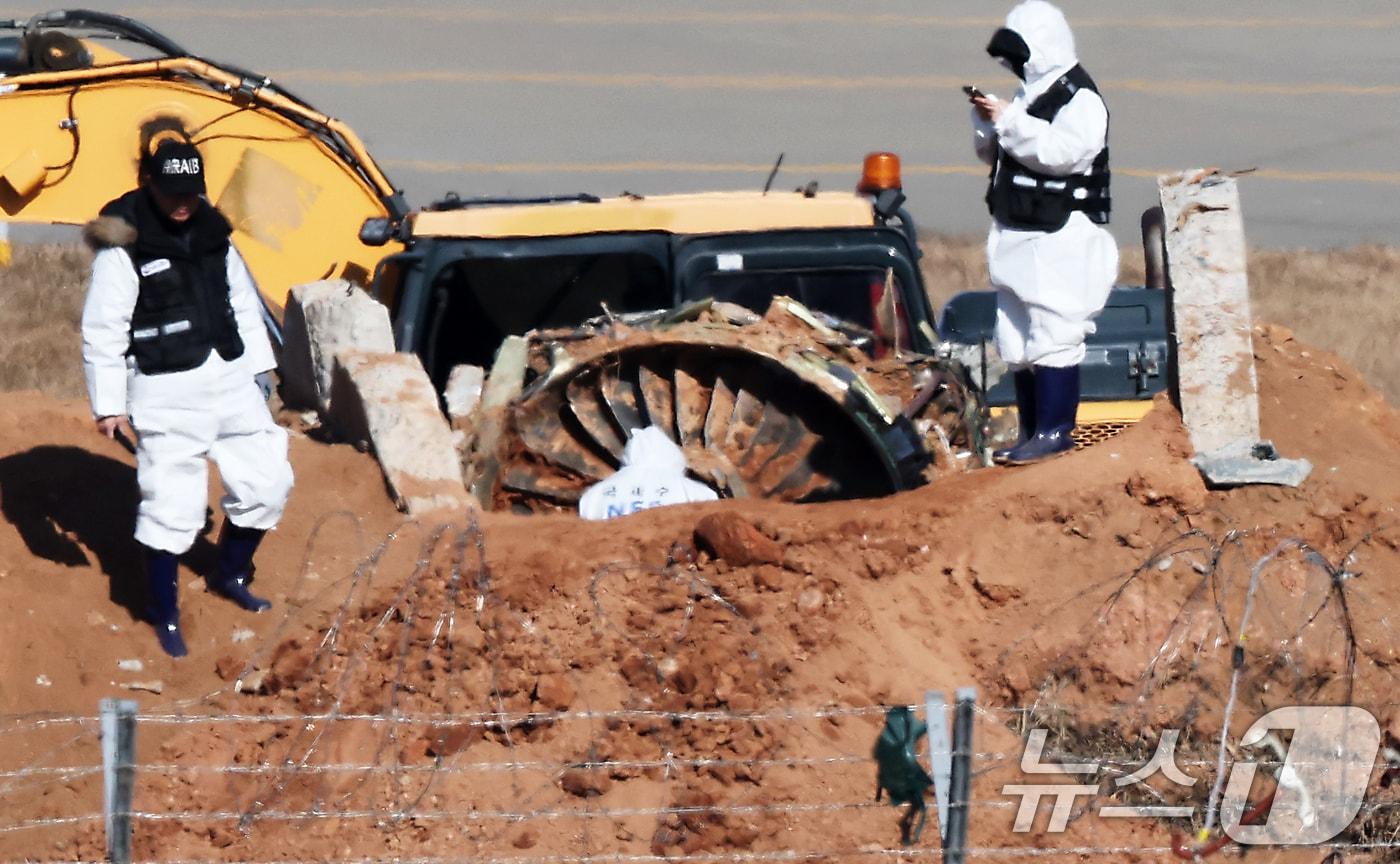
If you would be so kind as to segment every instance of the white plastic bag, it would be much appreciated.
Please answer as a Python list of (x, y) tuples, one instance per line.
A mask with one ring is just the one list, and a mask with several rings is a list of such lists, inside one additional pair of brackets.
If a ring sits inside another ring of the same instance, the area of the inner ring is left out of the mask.
[(579, 514), (583, 519), (602, 520), (615, 518), (651, 508), (682, 503), (717, 500), (718, 494), (710, 487), (685, 477), (686, 465), (683, 451), (657, 426), (632, 430), (622, 458), (622, 467), (610, 477), (590, 487), (580, 499)]

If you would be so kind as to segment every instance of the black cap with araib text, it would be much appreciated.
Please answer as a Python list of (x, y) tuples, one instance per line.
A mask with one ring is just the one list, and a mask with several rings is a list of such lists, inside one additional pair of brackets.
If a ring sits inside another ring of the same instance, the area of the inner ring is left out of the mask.
[(193, 144), (177, 141), (166, 141), (161, 143), (147, 159), (145, 172), (151, 184), (163, 194), (182, 197), (200, 195), (206, 191), (203, 160), (199, 152)]

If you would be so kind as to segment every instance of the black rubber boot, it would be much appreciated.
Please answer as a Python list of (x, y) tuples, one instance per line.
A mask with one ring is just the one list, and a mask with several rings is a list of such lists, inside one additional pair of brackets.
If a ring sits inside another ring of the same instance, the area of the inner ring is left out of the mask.
[(1072, 450), (1075, 445), (1072, 435), (1079, 402), (1080, 388), (1079, 367), (1054, 367), (1036, 366), (1034, 370), (1036, 410), (1036, 433), (1027, 441), (1011, 449), (1006, 459), (1006, 464), (1019, 465), (1035, 462)]
[(247, 587), (253, 573), (252, 558), (265, 533), (263, 530), (240, 527), (227, 520), (223, 526), (219, 540), (217, 573), (208, 583), (212, 591), (232, 601), (243, 609), (254, 612), (260, 612), (271, 608), (271, 602), (252, 594)]
[(172, 553), (146, 547), (148, 587), (151, 601), (149, 616), (162, 649), (170, 656), (176, 658), (186, 656), (188, 652), (179, 627), (178, 596), (178, 556)]
[(1034, 374), (1032, 368), (1023, 368), (1016, 371), (1013, 376), (1020, 433), (1016, 443), (1009, 447), (993, 451), (993, 462), (1004, 463), (1014, 447), (1027, 441), (1034, 436), (1036, 429), (1036, 399)]

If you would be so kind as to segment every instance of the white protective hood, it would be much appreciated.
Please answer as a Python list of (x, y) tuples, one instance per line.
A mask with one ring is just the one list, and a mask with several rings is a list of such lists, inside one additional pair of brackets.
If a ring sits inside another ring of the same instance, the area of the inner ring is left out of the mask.
[(1030, 50), (1030, 58), (1025, 67), (1027, 91), (1041, 90), (1036, 85), (1052, 73), (1056, 77), (1064, 71), (1078, 63), (1073, 34), (1061, 10), (1045, 0), (1025, 0), (1008, 13), (1005, 26), (1019, 35)]

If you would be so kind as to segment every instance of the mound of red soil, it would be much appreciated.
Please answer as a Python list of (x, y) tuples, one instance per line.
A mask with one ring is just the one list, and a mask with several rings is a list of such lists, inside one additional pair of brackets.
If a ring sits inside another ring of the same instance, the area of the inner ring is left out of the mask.
[[(96, 764), (94, 724), (40, 721), (47, 715), (91, 715), (100, 696), (138, 697), (143, 715), (138, 742), (136, 857), (144, 859), (745, 855), (884, 859), (899, 844), (898, 811), (874, 803), (873, 746), (885, 705), (921, 702), (925, 690), (979, 687), (972, 845), (1012, 849), (1149, 848), (1114, 860), (1167, 860), (1168, 823), (1096, 818), (1089, 804), (1140, 802), (1104, 783), (1104, 800), (1079, 800), (1067, 833), (1011, 832), (1017, 802), (1001, 786), (1020, 782), (1021, 732), (1048, 727), (1053, 749), (1082, 761), (1146, 762), (1160, 728), (1185, 727), (1179, 762), (1204, 782), (1174, 799), (1203, 806), (1237, 637), (1246, 635), (1233, 736), (1273, 706), (1360, 703), (1396, 732), (1393, 617), (1400, 608), (1395, 504), (1400, 500), (1400, 416), (1338, 360), (1270, 327), (1256, 336), (1264, 433), (1288, 457), (1308, 457), (1316, 467), (1303, 487), (1208, 491), (1187, 461), (1190, 445), (1169, 403), (1111, 441), (1039, 466), (969, 472), (891, 499), (802, 506), (737, 501), (654, 510), (609, 523), (486, 514), (479, 524), (404, 522), (389, 506), (375, 465), (353, 449), (294, 441), (298, 486), (287, 520), (259, 555), (258, 587), (277, 603), (272, 613), (252, 617), (203, 592), (194, 574), (210, 564), (207, 543), (196, 548), (182, 588), (192, 655), (179, 663), (161, 658), (147, 627), (131, 619), (138, 573), (128, 536), (135, 505), (130, 457), (95, 434), (82, 408), (27, 393), (0, 408), (0, 604), (10, 611), (1, 685), (0, 771)], [(100, 776), (0, 775), (8, 822), (100, 813)], [(0, 832), (0, 856), (54, 859), (103, 854), (100, 822)], [(1373, 837), (1389, 810), (1367, 809), (1350, 836)], [(1321, 855), (1261, 850), (1256, 860), (1317, 860)], [(1256, 579), (1248, 621), (1242, 616), (1255, 564), (1275, 553)], [(937, 845), (932, 820), (919, 845)]]

